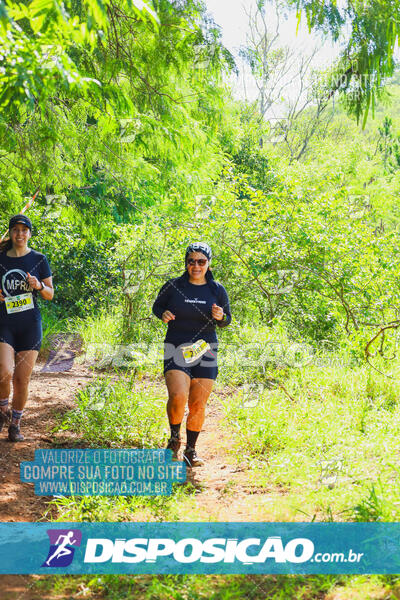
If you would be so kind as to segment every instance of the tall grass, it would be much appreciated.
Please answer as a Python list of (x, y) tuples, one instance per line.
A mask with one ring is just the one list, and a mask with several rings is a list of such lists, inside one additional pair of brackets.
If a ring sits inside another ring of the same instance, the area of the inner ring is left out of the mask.
[(36, 582), (35, 588), (47, 594), (48, 600), (57, 600), (61, 597), (71, 597), (96, 598), (106, 600), (196, 600), (204, 599), (219, 600), (296, 600), (379, 600), (398, 598), (400, 589), (398, 576), (365, 576), (311, 575), (307, 576), (295, 575), (268, 575), (264, 576), (242, 575), (148, 575), (133, 576), (125, 575), (106, 575), (66, 576), (44, 576)]
[(84, 442), (87, 447), (122, 447), (126, 446), (145, 448), (158, 447), (164, 443), (166, 422), (165, 411), (165, 398), (151, 388), (145, 393), (141, 391), (133, 391), (137, 383), (134, 374), (115, 378), (110, 376), (97, 378), (89, 386), (78, 392), (76, 398), (77, 404), (76, 408), (66, 413), (59, 421), (54, 430), (56, 432), (69, 430), (78, 436), (80, 442)]
[(239, 386), (239, 393), (225, 403), (226, 423), (233, 436), (233, 453), (245, 460), (253, 471), (249, 477), (262, 485), (286, 489), (285, 497), (281, 502), (282, 512), (275, 506), (275, 518), (299, 518), (299, 513), (311, 518), (363, 520), (400, 520), (399, 486), (400, 382), (395, 379), (389, 379), (366, 365), (350, 367), (345, 363), (335, 367), (312, 364), (286, 371), (283, 388), (278, 382), (271, 386), (261, 384), (257, 387)]
[(111, 500), (108, 496), (57, 497), (50, 501), (48, 514), (53, 514), (52, 521), (63, 522), (124, 522), (133, 521), (138, 522), (191, 521), (189, 506), (195, 507), (195, 487), (190, 483), (184, 484), (173, 484), (173, 493), (169, 496), (113, 496)]

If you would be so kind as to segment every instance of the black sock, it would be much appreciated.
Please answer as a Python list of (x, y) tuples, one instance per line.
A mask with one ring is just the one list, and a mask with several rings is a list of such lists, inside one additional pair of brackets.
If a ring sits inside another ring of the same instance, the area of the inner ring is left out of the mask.
[(180, 432), (181, 423), (177, 424), (171, 424), (170, 422), (171, 436), (171, 437), (178, 438), (179, 438)]
[(200, 432), (188, 430), (187, 428), (186, 432), (187, 436), (187, 447), (195, 448), (195, 445)]

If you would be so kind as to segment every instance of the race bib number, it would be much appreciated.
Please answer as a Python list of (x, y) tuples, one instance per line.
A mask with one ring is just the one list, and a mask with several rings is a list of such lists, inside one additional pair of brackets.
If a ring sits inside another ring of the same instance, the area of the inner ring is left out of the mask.
[(26, 311), (34, 308), (33, 298), (32, 293), (27, 293), (23, 294), (5, 298), (5, 302), (6, 308), (8, 315), (13, 313)]
[(189, 364), (195, 361), (206, 353), (210, 348), (209, 344), (203, 340), (197, 340), (194, 344), (186, 346), (182, 346), (182, 351), (184, 359), (185, 357), (185, 362)]

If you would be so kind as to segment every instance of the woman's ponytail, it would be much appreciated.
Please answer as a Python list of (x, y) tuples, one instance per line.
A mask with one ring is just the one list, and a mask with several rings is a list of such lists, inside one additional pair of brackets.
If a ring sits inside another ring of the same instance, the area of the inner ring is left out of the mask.
[(2, 253), (6, 252), (12, 248), (12, 242), (10, 238), (7, 238), (7, 239), (0, 241), (0, 253)]

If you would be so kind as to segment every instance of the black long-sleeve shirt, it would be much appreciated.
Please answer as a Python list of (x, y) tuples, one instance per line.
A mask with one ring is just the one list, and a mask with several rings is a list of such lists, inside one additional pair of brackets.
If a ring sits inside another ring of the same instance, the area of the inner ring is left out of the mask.
[[(224, 287), (213, 279), (212, 275), (208, 275), (206, 284), (196, 285), (189, 282), (186, 272), (183, 276), (167, 281), (160, 290), (153, 306), (153, 313), (160, 319), (164, 311), (168, 310), (175, 315), (175, 319), (168, 322), (168, 328), (165, 341), (175, 344), (192, 343), (200, 339), (213, 343), (217, 343), (216, 327), (226, 327), (231, 321), (231, 314), (227, 292)], [(218, 321), (213, 318), (211, 310), (214, 303), (223, 308), (225, 315), (223, 321)]]

